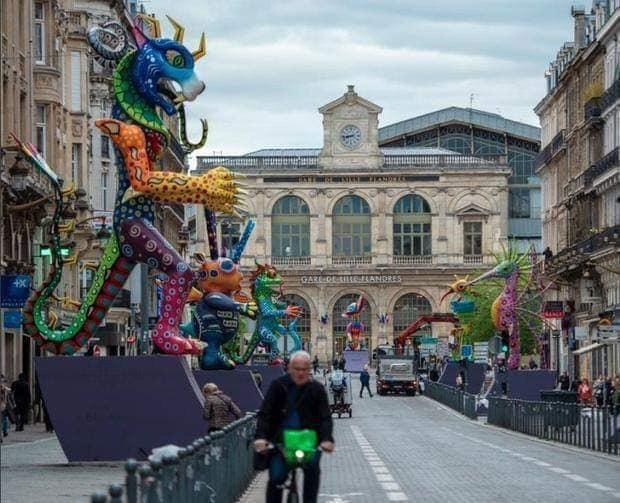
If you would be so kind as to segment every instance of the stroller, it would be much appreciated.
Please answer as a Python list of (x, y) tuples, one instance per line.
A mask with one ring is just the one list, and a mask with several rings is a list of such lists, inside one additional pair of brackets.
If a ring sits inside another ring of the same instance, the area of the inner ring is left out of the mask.
[(351, 394), (351, 383), (350, 381), (341, 369), (335, 369), (329, 378), (330, 410), (332, 414), (336, 413), (340, 419), (343, 414), (347, 414), (352, 418), (352, 410), (350, 400)]

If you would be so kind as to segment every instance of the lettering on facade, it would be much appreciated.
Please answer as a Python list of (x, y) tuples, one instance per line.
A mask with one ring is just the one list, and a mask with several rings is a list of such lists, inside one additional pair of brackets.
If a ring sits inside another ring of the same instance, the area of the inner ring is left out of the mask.
[(438, 181), (440, 176), (432, 175), (382, 175), (336, 176), (312, 175), (305, 176), (286, 176), (264, 177), (265, 183), (285, 183), (314, 184), (323, 183), (327, 184), (336, 183), (343, 183), (347, 184), (358, 183), (370, 183), (374, 184), (395, 183), (399, 183), (415, 181)]
[(388, 275), (372, 274), (370, 275), (347, 275), (301, 276), (300, 280), (301, 284), (373, 284), (384, 284), (401, 283), (402, 279), (400, 275)]

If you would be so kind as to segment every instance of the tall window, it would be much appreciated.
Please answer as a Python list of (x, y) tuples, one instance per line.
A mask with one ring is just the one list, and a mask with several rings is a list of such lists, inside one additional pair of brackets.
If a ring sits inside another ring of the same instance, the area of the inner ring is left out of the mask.
[(81, 90), (81, 53), (78, 51), (71, 51), (71, 75), (70, 73), (71, 80), (70, 84), (71, 88), (71, 110), (75, 112), (80, 112), (82, 109)]
[(394, 207), (393, 234), (394, 243), (393, 246), (393, 254), (396, 256), (412, 256), (431, 255), (431, 217), (429, 204), (421, 197), (417, 195), (407, 195), (400, 199)]
[(273, 207), (271, 228), (272, 242), (272, 256), (277, 257), (284, 257), (288, 256), (301, 257), (310, 257), (310, 216), (308, 206), (304, 200), (296, 196), (285, 196), (277, 201)]
[[(342, 296), (335, 304), (332, 312), (333, 328), (333, 347), (334, 355), (343, 351), (346, 347), (346, 328), (350, 320), (342, 317), (342, 313), (346, 310), (347, 306), (359, 299), (359, 295), (353, 293)], [(364, 325), (364, 344), (366, 349), (371, 350), (370, 343), (372, 332), (372, 315), (371, 308), (368, 304), (362, 312), (360, 316), (360, 320)]]
[(230, 254), (239, 241), (241, 236), (241, 223), (234, 221), (229, 218), (225, 218), (221, 220), (221, 247), (226, 249), (227, 255), (231, 255)]
[(102, 135), (100, 136), (101, 142), (101, 157), (104, 158), (109, 158), (110, 156), (110, 148), (109, 137)]
[(528, 153), (510, 150), (508, 152), (508, 164), (512, 169), (512, 173), (508, 180), (508, 184), (521, 184), (525, 185), (530, 183), (530, 178), (535, 176), (534, 164), (536, 153), (534, 152), (528, 152)]
[(464, 222), (464, 255), (469, 256), (476, 255), (482, 255), (482, 222)]
[(101, 177), (101, 183), (102, 205), (102, 209), (103, 211), (107, 211), (107, 206), (108, 184), (108, 173), (106, 172), (102, 172)]
[[(432, 309), (430, 302), (423, 296), (416, 293), (409, 293), (400, 297), (395, 304), (393, 314), (393, 336), (396, 337), (412, 323), (416, 321), (420, 316), (431, 313)], [(427, 335), (431, 333), (430, 327), (419, 329), (416, 335)]]
[(35, 113), (36, 124), (35, 122), (37, 148), (39, 152), (41, 152), (44, 157), (46, 157), (46, 121), (47, 107), (44, 105), (36, 105)]
[(530, 189), (526, 188), (510, 188), (509, 193), (509, 218), (532, 218), (531, 213)]
[[(302, 341), (303, 349), (307, 351), (311, 350), (310, 346), (311, 336), (311, 311), (309, 305), (301, 296), (294, 294), (286, 294), (283, 299), (290, 305), (298, 306), (303, 308), (303, 314), (297, 319), (296, 330)], [(282, 320), (283, 324), (286, 326), (294, 319), (288, 317)]]
[(361, 256), (370, 255), (371, 251), (371, 222), (370, 209), (368, 203), (360, 197), (356, 196), (345, 196), (338, 201), (335, 206), (333, 212), (333, 248), (332, 252), (334, 256)]
[(34, 16), (35, 20), (34, 29), (34, 56), (36, 64), (45, 64), (45, 31), (44, 4), (41, 2), (35, 2), (34, 7)]
[(71, 172), (72, 180), (76, 185), (80, 185), (79, 181), (80, 169), (81, 145), (77, 143), (72, 144), (71, 165)]

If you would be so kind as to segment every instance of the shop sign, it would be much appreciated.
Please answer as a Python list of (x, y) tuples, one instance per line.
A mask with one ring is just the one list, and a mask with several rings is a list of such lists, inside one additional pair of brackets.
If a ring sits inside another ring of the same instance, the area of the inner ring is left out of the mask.
[(23, 308), (30, 294), (30, 289), (31, 277), (28, 275), (2, 275), (0, 278), (0, 308)]
[(401, 283), (403, 278), (399, 275), (368, 274), (370, 275), (323, 275), (301, 276), (300, 280), (301, 284), (388, 284)]
[(551, 319), (560, 319), (564, 317), (564, 308), (563, 301), (548, 301), (543, 304), (542, 315), (544, 318)]

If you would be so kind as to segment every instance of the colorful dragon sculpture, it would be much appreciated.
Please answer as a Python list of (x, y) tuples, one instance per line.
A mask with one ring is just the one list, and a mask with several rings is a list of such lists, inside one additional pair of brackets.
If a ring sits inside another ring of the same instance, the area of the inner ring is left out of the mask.
[[(195, 61), (206, 54), (204, 33), (197, 51), (192, 53), (182, 43), (184, 29), (173, 20), (174, 39), (160, 38), (159, 23), (149, 18), (155, 37), (149, 38), (137, 24), (131, 27), (135, 47), (129, 43), (130, 37), (119, 23), (109, 22), (88, 32), (89, 42), (97, 54), (98, 61), (108, 67), (114, 67), (113, 80), (114, 104), (112, 118), (97, 121), (97, 126), (106, 134), (110, 135), (117, 148), (118, 187), (113, 218), (113, 234), (106, 245), (91, 287), (70, 324), (58, 330), (48, 326), (43, 315), (44, 308), (61, 279), (63, 266), (58, 228), (62, 213), (62, 183), (32, 145), (18, 142), (27, 158), (51, 179), (57, 194), (57, 205), (53, 220), (52, 270), (49, 278), (29, 300), (24, 311), (24, 330), (48, 351), (61, 354), (73, 354), (93, 335), (136, 263), (144, 263), (166, 274), (167, 280), (163, 284), (163, 311), (154, 330), (153, 341), (160, 352), (172, 354), (200, 354), (202, 344), (181, 336), (179, 327), (183, 309), (193, 281), (193, 273), (179, 254), (153, 225), (155, 201), (202, 204), (216, 211), (235, 213), (242, 193), (233, 174), (224, 168), (215, 168), (201, 177), (153, 170), (153, 163), (161, 158), (170, 141), (171, 134), (158, 114), (159, 108), (171, 117), (178, 113), (181, 118), (181, 140), (187, 152), (202, 146), (206, 140), (207, 128), (204, 120), (201, 141), (191, 145), (186, 136), (184, 102), (193, 100), (206, 88), (193, 71)], [(173, 91), (173, 82), (180, 91)]]
[(207, 232), (210, 252), (210, 259), (201, 253), (195, 253), (194, 258), (199, 265), (196, 280), (197, 289), (193, 289), (188, 300), (197, 302), (190, 322), (181, 326), (182, 331), (190, 336), (197, 337), (207, 345), (203, 351), (199, 366), (204, 370), (220, 369), (229, 370), (235, 367), (233, 359), (227, 354), (223, 347), (237, 336), (240, 314), (254, 320), (257, 315), (257, 306), (255, 302), (240, 298), (242, 274), (239, 268), (239, 260), (255, 225), (253, 221), (249, 221), (239, 242), (232, 251), (231, 257), (226, 257), (226, 250), (218, 251), (215, 220), (215, 214), (206, 209)]
[(534, 250), (523, 254), (516, 251), (516, 247), (509, 247), (496, 257), (498, 263), (494, 268), (471, 280), (467, 278), (457, 278), (442, 298), (454, 293), (459, 295), (458, 300), (451, 303), (456, 314), (460, 315), (459, 310), (470, 313), (475, 302), (475, 297), (470, 290), (472, 286), (484, 280), (495, 278), (504, 281), (503, 288), (492, 303), (490, 313), (495, 328), (499, 331), (507, 331), (509, 336), (509, 348), (508, 369), (519, 369), (521, 352), (520, 337), (520, 319), (527, 313), (530, 329), (535, 329), (530, 320), (543, 321), (540, 315), (540, 303), (544, 292), (548, 287), (543, 287), (534, 273), (537, 269), (537, 258)]
[[(288, 352), (293, 352), (302, 349), (301, 340), (296, 331), (297, 318), (302, 314), (302, 307), (290, 305), (281, 300), (281, 288), (283, 280), (274, 267), (269, 264), (258, 264), (250, 279), (251, 294), (259, 309), (257, 324), (247, 347), (243, 355), (237, 359), (238, 363), (246, 363), (259, 344), (265, 346), (269, 352), (272, 362), (277, 360), (280, 353), (277, 340), (281, 337), (287, 337), (293, 342), (292, 347), (287, 348)], [(281, 319), (286, 316), (295, 318), (286, 327), (282, 324)]]
[(357, 350), (361, 349), (360, 339), (362, 341), (363, 333), (365, 328), (364, 325), (360, 319), (360, 316), (367, 303), (364, 297), (361, 294), (357, 301), (350, 303), (342, 314), (342, 317), (351, 320), (347, 325), (346, 330), (347, 341), (351, 350)]

